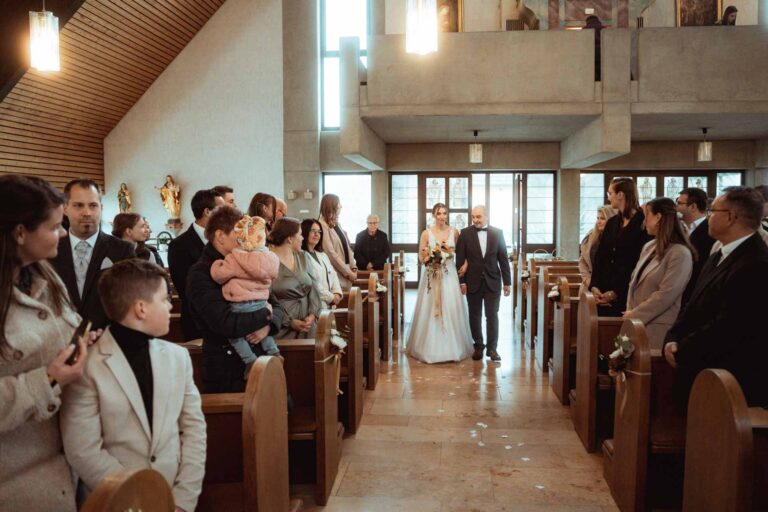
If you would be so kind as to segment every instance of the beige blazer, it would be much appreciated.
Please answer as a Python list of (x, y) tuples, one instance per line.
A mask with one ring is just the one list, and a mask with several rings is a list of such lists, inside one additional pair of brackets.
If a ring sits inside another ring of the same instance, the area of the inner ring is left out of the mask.
[(662, 260), (654, 256), (641, 275), (637, 276), (644, 263), (651, 255), (655, 249), (656, 241), (652, 240), (643, 247), (640, 257), (631, 277), (626, 310), (630, 312), (630, 318), (641, 320), (645, 325), (651, 348), (661, 349), (666, 333), (674, 323), (680, 310), (681, 298), (692, 272), (692, 255), (689, 249), (680, 243), (669, 246)]
[(66, 308), (59, 318), (50, 307), (52, 303), (48, 285), (43, 279), (34, 278), (30, 296), (14, 288), (4, 328), (7, 345), (0, 358), (0, 510), (17, 511), (50, 511), (75, 512), (75, 495), (71, 472), (63, 455), (59, 426), (60, 386), (51, 387), (47, 375), (47, 366), (68, 343), (80, 319), (73, 309)]
[(590, 252), (591, 252), (592, 245), (589, 240), (593, 230), (590, 230), (580, 244), (580, 255), (578, 263), (580, 273), (583, 281), (591, 279), (592, 271), (592, 264)]
[(343, 242), (337, 234), (334, 229), (330, 228), (325, 219), (321, 218), (319, 221), (323, 230), (323, 250), (335, 269), (342, 289), (348, 290), (352, 284), (351, 278), (352, 269), (356, 269), (356, 265), (352, 248), (349, 246), (348, 235), (347, 238), (347, 244), (349, 256), (349, 260), (345, 261)]
[(176, 506), (188, 512), (195, 509), (202, 486), (205, 466), (206, 444), (206, 423), (202, 412), (200, 395), (193, 381), (191, 359), (186, 349), (158, 339), (150, 340), (150, 356), (153, 378), (153, 422), (151, 430), (135, 375), (123, 353), (107, 328), (99, 341), (90, 348), (83, 378), (65, 388), (61, 418), (61, 428), (66, 458), (90, 492), (106, 477), (125, 469), (151, 468), (161, 473), (171, 487)]

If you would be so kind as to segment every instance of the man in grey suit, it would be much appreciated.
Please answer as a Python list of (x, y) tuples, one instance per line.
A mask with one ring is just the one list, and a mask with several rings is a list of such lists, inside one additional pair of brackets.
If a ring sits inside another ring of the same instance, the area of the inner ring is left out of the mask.
[(487, 225), (487, 212), (485, 206), (480, 205), (473, 208), (471, 214), (472, 226), (466, 228), (461, 231), (456, 248), (456, 265), (459, 270), (468, 261), (467, 271), (460, 276), (461, 292), (467, 296), (470, 326), (474, 344), (473, 360), (481, 360), (486, 347), (484, 343), (481, 323), (483, 307), (485, 308), (487, 339), (487, 355), (494, 361), (502, 360), (497, 352), (498, 334), (498, 312), (503, 281), (503, 296), (509, 296), (511, 281), (510, 267), (503, 232), (499, 229)]

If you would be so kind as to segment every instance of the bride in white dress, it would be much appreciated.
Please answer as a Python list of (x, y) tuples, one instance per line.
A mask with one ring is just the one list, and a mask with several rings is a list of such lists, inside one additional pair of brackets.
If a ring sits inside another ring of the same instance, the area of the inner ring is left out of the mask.
[(430, 252), (434, 247), (443, 244), (451, 256), (445, 263), (445, 271), (439, 271), (437, 276), (428, 277), (429, 272), (423, 268), (418, 290), (418, 296), (407, 342), (407, 354), (426, 363), (434, 363), (463, 360), (473, 354), (473, 348), (466, 301), (461, 293), (455, 261), (455, 245), (459, 234), (457, 230), (447, 225), (448, 213), (446, 206), (438, 202), (433, 209), (434, 226), (423, 231), (420, 242), (420, 257), (422, 264), (428, 260)]

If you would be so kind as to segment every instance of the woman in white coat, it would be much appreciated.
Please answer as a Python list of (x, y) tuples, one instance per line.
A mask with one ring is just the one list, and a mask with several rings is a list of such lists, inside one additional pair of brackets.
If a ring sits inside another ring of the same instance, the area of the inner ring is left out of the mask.
[(645, 325), (651, 348), (661, 349), (666, 334), (677, 318), (681, 304), (681, 298), (691, 276), (693, 260), (696, 253), (677, 218), (676, 205), (674, 201), (668, 198), (659, 198), (649, 201), (645, 206), (645, 227), (647, 232), (656, 238), (644, 246), (630, 280), (627, 305), (623, 318), (640, 319)]
[(308, 257), (305, 259), (310, 263), (308, 269), (322, 302), (328, 307), (338, 304), (342, 297), (342, 291), (338, 276), (330, 260), (323, 250), (323, 229), (318, 220), (314, 219), (305, 219), (301, 224), (301, 229), (304, 241), (302, 246)]
[(57, 255), (59, 239), (67, 234), (62, 225), (64, 197), (43, 179), (8, 175), (0, 178), (0, 307), (0, 446), (0, 506), (1, 510), (74, 512), (76, 505), (71, 473), (63, 454), (58, 418), (61, 388), (82, 376), (86, 353), (85, 343), (79, 342), (79, 358), (72, 366), (64, 363), (76, 347), (68, 344), (79, 322), (79, 318), (69, 301), (65, 286), (46, 260)]

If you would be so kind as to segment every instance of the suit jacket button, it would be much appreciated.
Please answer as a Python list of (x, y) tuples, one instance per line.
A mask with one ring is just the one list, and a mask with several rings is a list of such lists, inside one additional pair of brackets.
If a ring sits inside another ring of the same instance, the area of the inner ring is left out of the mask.
[(19, 360), (21, 360), (24, 356), (23, 352), (19, 350), (14, 350), (13, 355), (14, 359), (18, 361)]
[(154, 456), (151, 456), (150, 461), (152, 463), (154, 463), (156, 460), (156, 456), (152, 455)]
[(41, 311), (38, 312), (38, 318), (41, 320), (46, 320), (48, 316), (47, 312), (41, 310)]

